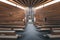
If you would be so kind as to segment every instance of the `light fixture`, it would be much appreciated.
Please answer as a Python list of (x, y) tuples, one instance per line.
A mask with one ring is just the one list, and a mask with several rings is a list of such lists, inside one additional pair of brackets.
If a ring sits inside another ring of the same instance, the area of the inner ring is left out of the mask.
[[(10, 2), (6, 0), (0, 0), (2, 2), (9, 4), (13, 6), (16, 6), (16, 5), (16, 4)], [(17, 5), (17, 8), (18, 6), (18, 8), (25, 9), (24, 7), (20, 6)]]
[[(44, 4), (44, 7), (51, 5), (55, 3), (60, 2), (60, 0), (55, 0), (53, 1), (52, 1), (48, 3)], [(41, 5), (37, 7), (36, 6), (35, 10), (38, 9), (43, 8), (43, 5)]]

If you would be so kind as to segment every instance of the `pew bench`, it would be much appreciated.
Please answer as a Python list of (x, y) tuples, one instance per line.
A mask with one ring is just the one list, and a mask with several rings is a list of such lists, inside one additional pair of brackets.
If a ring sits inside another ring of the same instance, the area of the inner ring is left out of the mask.
[(51, 33), (49, 34), (47, 34), (49, 38), (60, 38), (60, 27), (54, 27), (56, 28), (51, 28)]
[(4, 40), (2, 39), (7, 40), (16, 40), (18, 38), (18, 34), (15, 33), (15, 31), (0, 31), (0, 40)]

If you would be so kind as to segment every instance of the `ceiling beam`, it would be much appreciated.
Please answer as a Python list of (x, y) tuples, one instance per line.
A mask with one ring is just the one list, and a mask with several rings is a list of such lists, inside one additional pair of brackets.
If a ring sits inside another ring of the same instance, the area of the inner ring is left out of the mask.
[[(47, 1), (49, 2), (53, 0), (12, 0), (13, 1), (14, 1), (19, 4), (26, 7), (36, 7), (40, 5), (43, 5), (43, 2), (44, 4), (48, 2)], [(9, 0), (7, 0), (9, 1), (11, 1)]]

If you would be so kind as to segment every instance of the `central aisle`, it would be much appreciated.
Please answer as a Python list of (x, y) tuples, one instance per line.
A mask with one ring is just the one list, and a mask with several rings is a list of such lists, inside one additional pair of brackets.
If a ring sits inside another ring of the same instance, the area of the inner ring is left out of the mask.
[(27, 17), (27, 21), (28, 19), (27, 24), (27, 25), (23, 33), (23, 37), (18, 40), (45, 40), (43, 36), (42, 37), (43, 34), (42, 33), (37, 31), (36, 27), (33, 25), (34, 21), (34, 12), (32, 8), (29, 8), (26, 15)]
[[(41, 34), (40, 34), (41, 33), (36, 31), (36, 29), (35, 26), (33, 24), (30, 24), (28, 23), (27, 27), (26, 27), (25, 32), (23, 33), (24, 34), (24, 37), (23, 36), (21, 40), (44, 40)], [(39, 36), (39, 34), (41, 35)], [(40, 36), (41, 36), (41, 37)]]

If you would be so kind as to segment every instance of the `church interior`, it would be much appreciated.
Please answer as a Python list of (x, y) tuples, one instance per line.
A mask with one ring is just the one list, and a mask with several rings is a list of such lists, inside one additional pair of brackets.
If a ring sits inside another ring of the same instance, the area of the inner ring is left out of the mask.
[(0, 40), (60, 40), (60, 13), (59, 15), (60, 11), (60, 0), (0, 0)]

